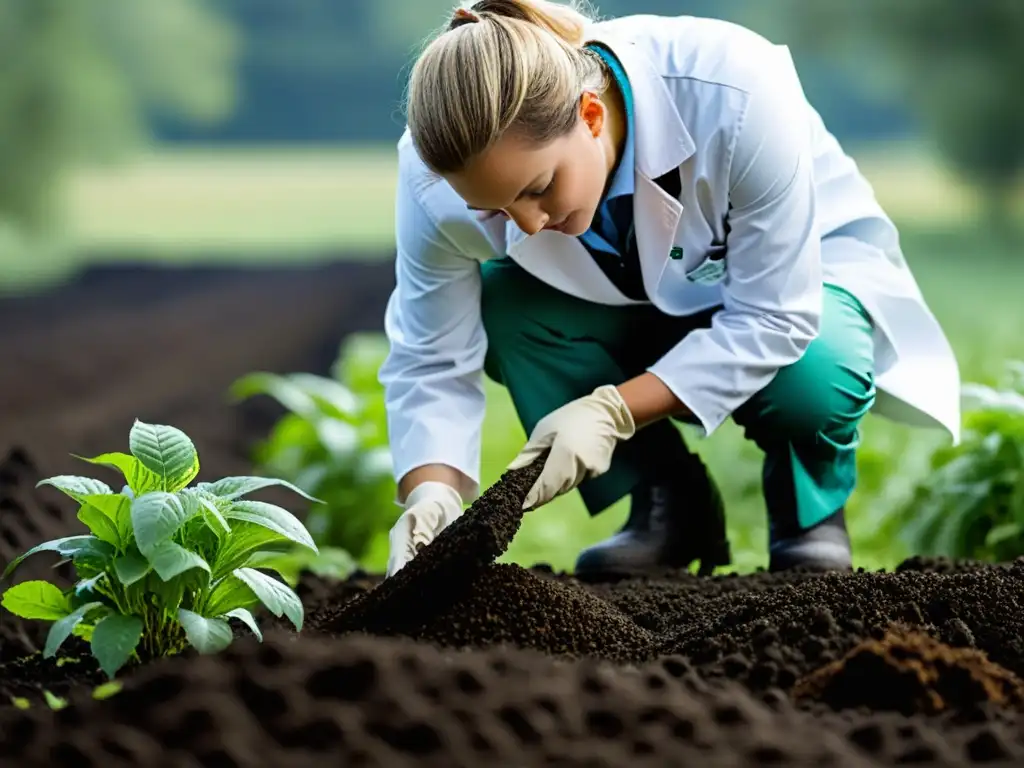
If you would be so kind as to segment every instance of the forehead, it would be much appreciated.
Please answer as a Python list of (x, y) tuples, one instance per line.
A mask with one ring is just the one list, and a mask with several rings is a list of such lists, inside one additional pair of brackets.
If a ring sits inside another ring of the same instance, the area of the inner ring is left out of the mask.
[(508, 134), (471, 161), (462, 171), (445, 176), (453, 188), (470, 206), (489, 209), (499, 209), (511, 205), (520, 194), (552, 172), (559, 159), (560, 140), (541, 145)]

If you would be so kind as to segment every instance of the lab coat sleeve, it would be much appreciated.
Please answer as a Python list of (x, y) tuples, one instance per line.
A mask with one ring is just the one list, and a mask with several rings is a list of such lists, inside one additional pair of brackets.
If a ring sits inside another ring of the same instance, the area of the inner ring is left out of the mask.
[(797, 362), (818, 333), (823, 299), (820, 237), (816, 224), (816, 207), (809, 122), (798, 116), (805, 114), (805, 103), (794, 67), (784, 66), (756, 77), (733, 135), (729, 176), (731, 232), (727, 241), (726, 274), (723, 283), (723, 307), (714, 317), (710, 328), (692, 331), (648, 370), (658, 376), (693, 413), (707, 436), (739, 407), (770, 383), (779, 369)]
[(390, 344), (389, 354), (378, 373), (384, 387), (393, 469), (396, 481), (415, 468), (429, 464), (444, 464), (457, 470), (464, 476), (458, 490), (467, 503), (478, 496), (481, 430), (485, 409), (482, 373), (486, 342), (480, 311), (481, 281), (479, 263), (461, 251), (408, 185), (399, 181), (396, 205), (396, 284), (385, 311), (385, 332)]

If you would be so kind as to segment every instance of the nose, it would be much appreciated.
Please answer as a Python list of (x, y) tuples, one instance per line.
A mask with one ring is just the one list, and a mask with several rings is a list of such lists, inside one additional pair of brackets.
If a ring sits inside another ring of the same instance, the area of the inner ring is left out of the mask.
[(507, 212), (519, 228), (528, 235), (533, 235), (542, 230), (547, 224), (549, 220), (549, 216), (538, 207), (534, 206), (528, 209), (518, 208), (514, 210), (510, 209)]

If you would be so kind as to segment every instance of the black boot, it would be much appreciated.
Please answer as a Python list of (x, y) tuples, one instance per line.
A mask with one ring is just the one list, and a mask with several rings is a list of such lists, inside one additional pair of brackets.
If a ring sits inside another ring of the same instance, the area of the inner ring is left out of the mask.
[(849, 537), (846, 529), (844, 508), (840, 508), (837, 512), (809, 529), (799, 530), (791, 526), (784, 530), (772, 529), (771, 536), (769, 571), (774, 572), (798, 568), (820, 571), (852, 570), (852, 555)]
[(625, 526), (614, 536), (583, 551), (576, 562), (575, 573), (582, 578), (598, 575), (630, 575), (661, 568), (687, 568), (695, 561), (700, 561), (700, 575), (709, 575), (715, 567), (731, 564), (731, 557), (721, 496), (700, 458), (684, 448), (685, 456), (675, 467), (672, 476), (664, 476), (660, 481), (643, 483), (632, 492), (630, 513)]

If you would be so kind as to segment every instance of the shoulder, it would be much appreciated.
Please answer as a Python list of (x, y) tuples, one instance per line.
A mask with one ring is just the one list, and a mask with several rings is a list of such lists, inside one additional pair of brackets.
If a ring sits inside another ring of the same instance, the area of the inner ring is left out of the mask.
[(497, 219), (490, 223), (480, 222), (445, 180), (430, 171), (418, 154), (406, 128), (397, 145), (398, 154), (396, 188), (396, 226), (400, 239), (410, 238), (448, 243), (452, 250), (465, 257), (477, 261), (504, 254), (504, 225)]
[(700, 90), (731, 89), (741, 94), (754, 94), (773, 85), (778, 78), (791, 79), (796, 75), (788, 47), (776, 43), (751, 29), (735, 23), (718, 19), (684, 15), (676, 16), (634, 15), (597, 22), (593, 30), (631, 43), (644, 53), (653, 68), (675, 90)]

